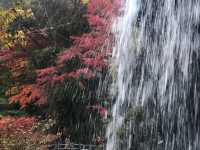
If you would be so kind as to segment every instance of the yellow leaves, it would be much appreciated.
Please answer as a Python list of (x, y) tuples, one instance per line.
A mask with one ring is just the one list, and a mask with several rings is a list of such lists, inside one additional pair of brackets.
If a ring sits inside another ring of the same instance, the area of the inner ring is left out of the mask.
[(24, 68), (27, 67), (29, 62), (27, 61), (29, 60), (23, 60), (19, 62), (19, 66), (20, 68)]
[(5, 31), (0, 32), (0, 46), (1, 48), (5, 48), (7, 49), (12, 48), (17, 45), (21, 45), (22, 47), (26, 47), (28, 42), (27, 38), (23, 30), (22, 32), (21, 30), (19, 31), (15, 31), (17, 32), (13, 35), (9, 34), (11, 33), (3, 32)]
[(16, 11), (16, 16), (24, 16), (24, 10), (20, 8), (15, 8), (13, 9), (15, 13)]
[(82, 0), (82, 2), (85, 6), (86, 5), (88, 4), (90, 0)]
[(33, 17), (33, 13), (31, 8), (30, 10), (30, 8), (26, 10), (21, 7), (17, 7), (11, 10), (15, 13), (16, 16), (20, 16), (24, 18), (29, 18)]
[(31, 9), (28, 9), (26, 10), (21, 7), (15, 7), (17, 8), (7, 9), (9, 10), (0, 9), (0, 24), (1, 30), (6, 30), (8, 28), (9, 24), (10, 24), (18, 17), (22, 17), (24, 19), (33, 17), (33, 13)]
[(1, 32), (0, 33), (0, 46), (7, 49), (13, 47), (14, 45), (13, 41), (12, 40), (12, 35), (9, 33), (3, 31)]
[(19, 44), (22, 45), (24, 48), (26, 46), (28, 41), (27, 40), (25, 33), (21, 30), (20, 30), (16, 32), (14, 36), (14, 42), (13, 40), (14, 44), (15, 45)]
[(26, 47), (28, 42), (28, 40), (24, 32), (25, 31), (20, 30), (16, 31), (12, 36), (8, 31), (9, 25), (14, 22), (17, 17), (21, 17), (24, 19), (28, 18), (32, 18), (33, 17), (33, 13), (31, 9), (23, 9), (22, 7), (18, 6), (17, 7), (10, 9), (6, 10), (2, 9), (0, 9), (0, 48), (5, 48), (7, 49), (15, 47), (16, 45), (19, 46)]
[(25, 37), (25, 35), (23, 31), (21, 30), (20, 30), (16, 32), (15, 37), (16, 38), (24, 39)]
[(26, 18), (30, 18), (34, 16), (34, 15), (32, 11), (32, 9), (27, 9), (25, 14)]
[(6, 91), (5, 95), (9, 97), (15, 95), (19, 93), (19, 87), (15, 86), (13, 87), (12, 87)]

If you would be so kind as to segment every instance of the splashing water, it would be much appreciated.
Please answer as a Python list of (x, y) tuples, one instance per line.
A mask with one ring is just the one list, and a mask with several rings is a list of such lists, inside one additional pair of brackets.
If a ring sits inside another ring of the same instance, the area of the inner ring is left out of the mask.
[(199, 55), (200, 45), (200, 0), (125, 0), (124, 5), (122, 9), (123, 15), (117, 18), (113, 26), (113, 31), (116, 37), (116, 44), (113, 51), (111, 73), (113, 77), (113, 81), (111, 91), (114, 103), (112, 110), (113, 121), (108, 125), (107, 132), (107, 150), (124, 150), (128, 149), (141, 150), (196, 150), (200, 149), (200, 76), (200, 59)]

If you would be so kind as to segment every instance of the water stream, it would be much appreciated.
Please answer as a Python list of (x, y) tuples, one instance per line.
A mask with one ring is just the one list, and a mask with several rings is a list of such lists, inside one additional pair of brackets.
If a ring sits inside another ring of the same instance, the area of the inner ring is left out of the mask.
[(200, 148), (200, 59), (199, 55), (200, 47), (200, 0), (125, 0), (122, 10), (122, 15), (115, 19), (113, 26), (113, 31), (116, 38), (116, 43), (113, 52), (110, 75), (112, 75), (113, 81), (110, 92), (113, 99), (112, 120), (107, 129), (107, 150), (199, 150)]

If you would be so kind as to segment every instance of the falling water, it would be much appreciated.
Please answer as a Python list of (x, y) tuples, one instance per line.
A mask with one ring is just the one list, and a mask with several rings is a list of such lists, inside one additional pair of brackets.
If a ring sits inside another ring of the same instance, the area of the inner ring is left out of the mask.
[(137, 150), (200, 150), (200, 59), (199, 55), (200, 47), (200, 0), (125, 0), (122, 10), (122, 15), (115, 19), (113, 26), (113, 31), (116, 37), (116, 43), (113, 52), (111, 67), (111, 74), (113, 78), (113, 82), (111, 86), (111, 93), (113, 97), (112, 120), (107, 129), (107, 150), (126, 150), (130, 149)]

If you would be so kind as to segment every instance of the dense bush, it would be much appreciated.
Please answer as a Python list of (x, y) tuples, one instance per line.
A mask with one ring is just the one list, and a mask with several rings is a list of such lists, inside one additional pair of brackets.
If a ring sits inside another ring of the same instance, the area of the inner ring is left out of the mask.
[[(21, 3), (14, 7), (9, 9), (12, 13), (17, 10), (20, 14), (11, 20), (7, 25), (3, 33), (12, 39), (6, 39), (6, 45), (2, 44), (0, 54), (1, 68), (6, 68), (10, 74), (9, 80), (13, 81), (7, 87), (6, 95), (9, 99), (11, 103), (19, 103), (22, 109), (28, 110), (28, 112), (33, 112), (39, 110), (32, 106), (36, 105), (41, 111), (42, 118), (52, 117), (57, 124), (53, 126), (55, 130), (64, 129), (66, 133), (71, 134), (71, 140), (86, 143), (94, 143), (96, 138), (103, 136), (105, 126), (104, 122), (107, 118), (107, 107), (103, 104), (108, 103), (107, 95), (99, 95), (97, 91), (99, 85), (106, 76), (106, 72), (108, 68), (108, 62), (112, 48), (113, 37), (110, 30), (112, 19), (117, 13), (119, 4), (112, 0), (92, 0), (88, 1), (66, 0), (33, 0), (28, 4)], [(15, 33), (17, 40), (22, 38), (23, 44), (19, 42), (15, 43)], [(30, 17), (23, 17), (30, 13)]]

